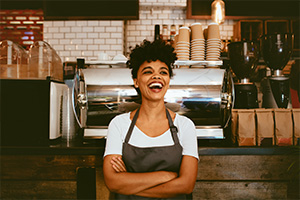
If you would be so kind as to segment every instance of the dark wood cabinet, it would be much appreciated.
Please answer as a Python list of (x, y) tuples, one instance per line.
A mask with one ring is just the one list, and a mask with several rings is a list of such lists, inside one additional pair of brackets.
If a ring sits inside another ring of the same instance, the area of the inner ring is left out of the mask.
[(264, 34), (268, 34), (283, 33), (288, 33), (290, 32), (289, 25), (289, 20), (265, 20), (264, 23), (265, 31), (264, 29)]
[[(294, 51), (300, 51), (299, 16), (300, 15), (299, 11), (300, 1), (291, 0), (271, 1), (266, 0), (256, 1), (244, 0), (246, 1), (226, 0), (225, 3), (225, 20), (238, 20), (234, 25), (234, 32), (232, 41), (252, 41), (259, 40), (260, 36), (264, 34), (285, 33), (294, 33)], [(187, 19), (211, 19), (211, 6), (212, 0), (187, 0)]]
[(75, 1), (63, 0), (58, 1), (48, 0), (44, 0), (44, 15), (45, 20), (99, 20), (104, 19), (119, 20), (123, 20), (127, 19), (131, 20), (135, 20), (139, 19), (139, 0), (112, 0), (114, 1), (108, 0), (79, 0)]
[(294, 35), (294, 47), (293, 51), (300, 51), (300, 44), (299, 37), (300, 39), (299, 26), (299, 19), (290, 19), (292, 20), (284, 19), (267, 19), (265, 20), (241, 20), (237, 21), (234, 25), (234, 28), (233, 41), (259, 41), (260, 37), (265, 34), (288, 33), (293, 33)]
[(237, 41), (251, 41), (258, 40), (263, 33), (263, 24), (262, 20), (241, 20), (237, 22), (234, 27), (234, 40)]
[(1, 0), (1, 10), (39, 10), (37, 9), (43, 10), (44, 14), (44, 20), (109, 20), (124, 20), (126, 19), (135, 20), (139, 19), (139, 0), (78, 0), (74, 1), (68, 0)]
[[(245, 19), (268, 19), (272, 18), (280, 19), (299, 18), (299, 10), (300, 2), (296, 0), (277, 0), (279, 1), (261, 0), (257, 1), (249, 0), (237, 1), (239, 0), (224, 0), (225, 6), (226, 19), (234, 19), (238, 20)], [(210, 19), (211, 11), (211, 4), (214, 0), (187, 0), (187, 19)]]
[(291, 33), (294, 33), (294, 50), (300, 52), (300, 25), (299, 27), (300, 23), (300, 19), (296, 19), (298, 20), (291, 20)]

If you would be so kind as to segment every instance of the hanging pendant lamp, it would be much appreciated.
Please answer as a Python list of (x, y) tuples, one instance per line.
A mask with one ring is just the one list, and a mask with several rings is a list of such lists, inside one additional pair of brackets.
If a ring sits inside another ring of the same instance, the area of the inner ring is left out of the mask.
[(224, 23), (225, 19), (225, 3), (221, 0), (214, 0), (211, 5), (211, 17), (212, 21), (216, 22), (216, 23), (220, 24)]

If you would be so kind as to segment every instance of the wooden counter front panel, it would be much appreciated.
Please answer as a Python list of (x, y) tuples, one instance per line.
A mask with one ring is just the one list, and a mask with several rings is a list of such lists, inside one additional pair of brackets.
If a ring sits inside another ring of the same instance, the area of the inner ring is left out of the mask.
[(219, 156), (200, 156), (200, 159), (198, 167), (198, 173), (197, 180), (213, 181), (214, 180), (239, 181), (237, 180), (270, 181), (285, 181), (289, 180), (287, 170), (293, 161), (299, 160), (296, 155), (292, 156), (276, 155), (237, 155)]
[(41, 180), (1, 180), (1, 188), (0, 199), (57, 199), (77, 199), (77, 193), (76, 180), (65, 181)]
[(25, 155), (27, 156), (19, 155), (3, 155), (0, 157), (1, 169), (0, 199), (77, 199), (77, 172), (78, 168), (90, 167), (101, 168), (102, 170), (102, 156), (88, 155), (83, 156), (79, 155)]
[(85, 156), (75, 155), (32, 155), (28, 156), (16, 155), (1, 155), (1, 180), (10, 179), (24, 179), (47, 180), (76, 180), (76, 171), (78, 167), (98, 167), (102, 166), (102, 157), (89, 155)]
[[(198, 166), (198, 173), (197, 180), (193, 194), (193, 199), (287, 199), (292, 192), (296, 193), (299, 186), (299, 180), (292, 184), (296, 188), (291, 190), (290, 183), (293, 174), (288, 171), (289, 166), (295, 161), (299, 161), (298, 155), (200, 155), (200, 160)], [(95, 167), (96, 171), (96, 190), (97, 199), (108, 199), (109, 193), (104, 184), (102, 169), (102, 156), (96, 155), (16, 155), (4, 155), (0, 157), (1, 169), (1, 186), (0, 199), (77, 199), (77, 169), (80, 167)]]
[(198, 174), (196, 183), (193, 194), (193, 199), (244, 199), (287, 199), (298, 192), (297, 187), (299, 188), (299, 179), (292, 183), (291, 180), (295, 179), (295, 170), (297, 171), (296, 165), (294, 170), (288, 171), (289, 168), (294, 161), (299, 162), (299, 155), (237, 155), (217, 156), (200, 156), (200, 160), (198, 166)]
[(200, 181), (202, 182), (197, 182), (194, 191), (198, 191), (193, 193), (193, 200), (204, 199), (228, 200), (231, 199), (254, 199), (258, 200), (273, 199), (287, 199), (287, 186), (286, 182), (264, 182), (242, 181), (232, 181), (228, 182), (220, 181)]

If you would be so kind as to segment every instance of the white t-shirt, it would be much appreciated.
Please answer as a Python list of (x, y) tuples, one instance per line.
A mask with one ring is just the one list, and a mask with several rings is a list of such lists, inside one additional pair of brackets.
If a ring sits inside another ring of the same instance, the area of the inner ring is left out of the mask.
[[(105, 151), (104, 156), (114, 154), (122, 155), (122, 151), (123, 143), (125, 139), (126, 135), (131, 123), (130, 117), (130, 113), (124, 113), (113, 118), (109, 125)], [(198, 159), (198, 152), (197, 137), (194, 123), (187, 117), (176, 114), (175, 119), (173, 123), (177, 127), (178, 131), (178, 135), (179, 141), (183, 149), (182, 155), (187, 155), (192, 156)], [(139, 147), (149, 147), (166, 146), (170, 146), (174, 144), (173, 139), (169, 128), (165, 133), (156, 137), (150, 137), (145, 134), (136, 126), (135, 126), (132, 133), (128, 143), (134, 146)]]

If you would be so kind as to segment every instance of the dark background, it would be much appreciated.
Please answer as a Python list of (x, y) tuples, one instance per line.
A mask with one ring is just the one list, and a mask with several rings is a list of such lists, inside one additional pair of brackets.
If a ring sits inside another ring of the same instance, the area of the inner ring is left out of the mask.
[(77, 19), (138, 19), (139, 13), (139, 0), (35, 0), (31, 1), (25, 0), (0, 0), (0, 7), (2, 10), (21, 9), (34, 9), (32, 10), (42, 9), (44, 12), (44, 20), (51, 20), (58, 19), (56, 20)]

